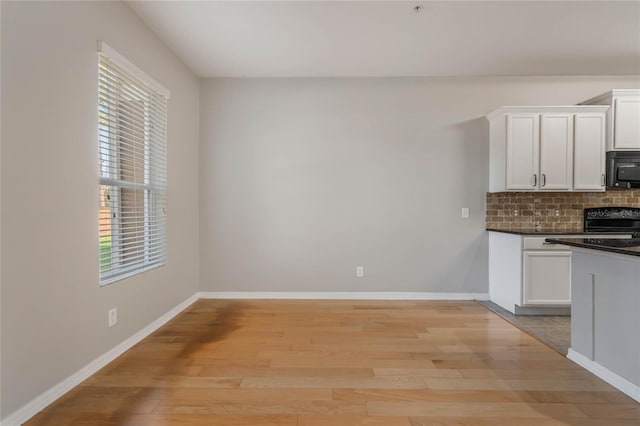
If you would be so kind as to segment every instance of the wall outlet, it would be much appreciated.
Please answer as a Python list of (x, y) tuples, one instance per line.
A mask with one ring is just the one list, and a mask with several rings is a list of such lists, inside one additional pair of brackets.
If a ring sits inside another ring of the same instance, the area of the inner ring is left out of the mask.
[(117, 308), (114, 307), (108, 311), (108, 325), (109, 327), (113, 327), (117, 322)]
[(470, 217), (470, 209), (468, 208), (462, 208), (461, 215), (461, 217), (466, 219)]
[(356, 269), (356, 276), (360, 278), (363, 277), (364, 277), (364, 267), (362, 266), (357, 266)]

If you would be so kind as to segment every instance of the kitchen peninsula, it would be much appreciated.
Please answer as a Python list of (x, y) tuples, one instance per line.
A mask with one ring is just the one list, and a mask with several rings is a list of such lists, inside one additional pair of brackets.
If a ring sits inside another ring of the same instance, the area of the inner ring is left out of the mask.
[(572, 253), (571, 308), (571, 347), (568, 354), (569, 358), (633, 398), (640, 402), (640, 238), (621, 240), (585, 238), (548, 238), (549, 243), (570, 246)]

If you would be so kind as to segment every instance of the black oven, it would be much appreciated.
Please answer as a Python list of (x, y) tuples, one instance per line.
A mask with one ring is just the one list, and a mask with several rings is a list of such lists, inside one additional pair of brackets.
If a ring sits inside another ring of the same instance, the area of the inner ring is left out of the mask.
[(611, 151), (606, 153), (606, 163), (607, 187), (620, 188), (640, 188), (640, 151)]

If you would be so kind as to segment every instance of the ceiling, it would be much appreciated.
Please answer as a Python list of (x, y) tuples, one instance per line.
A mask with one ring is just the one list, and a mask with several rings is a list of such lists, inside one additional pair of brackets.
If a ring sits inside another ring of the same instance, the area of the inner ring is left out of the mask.
[[(339, 1), (128, 1), (130, 8), (200, 77), (414, 76), (597, 75), (640, 75), (640, 2), (569, 2), (546, 1), (472, 2)], [(424, 6), (418, 14), (414, 10), (415, 5)]]

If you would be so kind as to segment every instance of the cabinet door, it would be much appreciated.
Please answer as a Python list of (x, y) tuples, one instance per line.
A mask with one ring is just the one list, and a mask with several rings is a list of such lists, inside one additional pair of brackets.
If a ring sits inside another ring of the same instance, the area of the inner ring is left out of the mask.
[(507, 145), (506, 149), (507, 153), (506, 170), (507, 175), (506, 182), (506, 189), (511, 190), (532, 190), (536, 189), (538, 184), (539, 152), (539, 119), (537, 114), (509, 114), (507, 117)]
[(574, 135), (574, 190), (599, 190), (604, 191), (605, 187), (605, 123), (606, 118), (604, 113), (581, 113), (575, 115), (574, 126), (575, 126)]
[(640, 97), (631, 97), (622, 97), (615, 99), (614, 109), (614, 149), (619, 150), (632, 149), (630, 150), (640, 149)]
[(572, 186), (573, 154), (573, 129), (572, 114), (543, 114), (541, 118), (540, 151), (540, 168), (539, 185), (540, 189), (549, 191), (570, 190)]
[(532, 305), (570, 305), (571, 265), (571, 252), (559, 251), (525, 251), (523, 265), (523, 306)]

